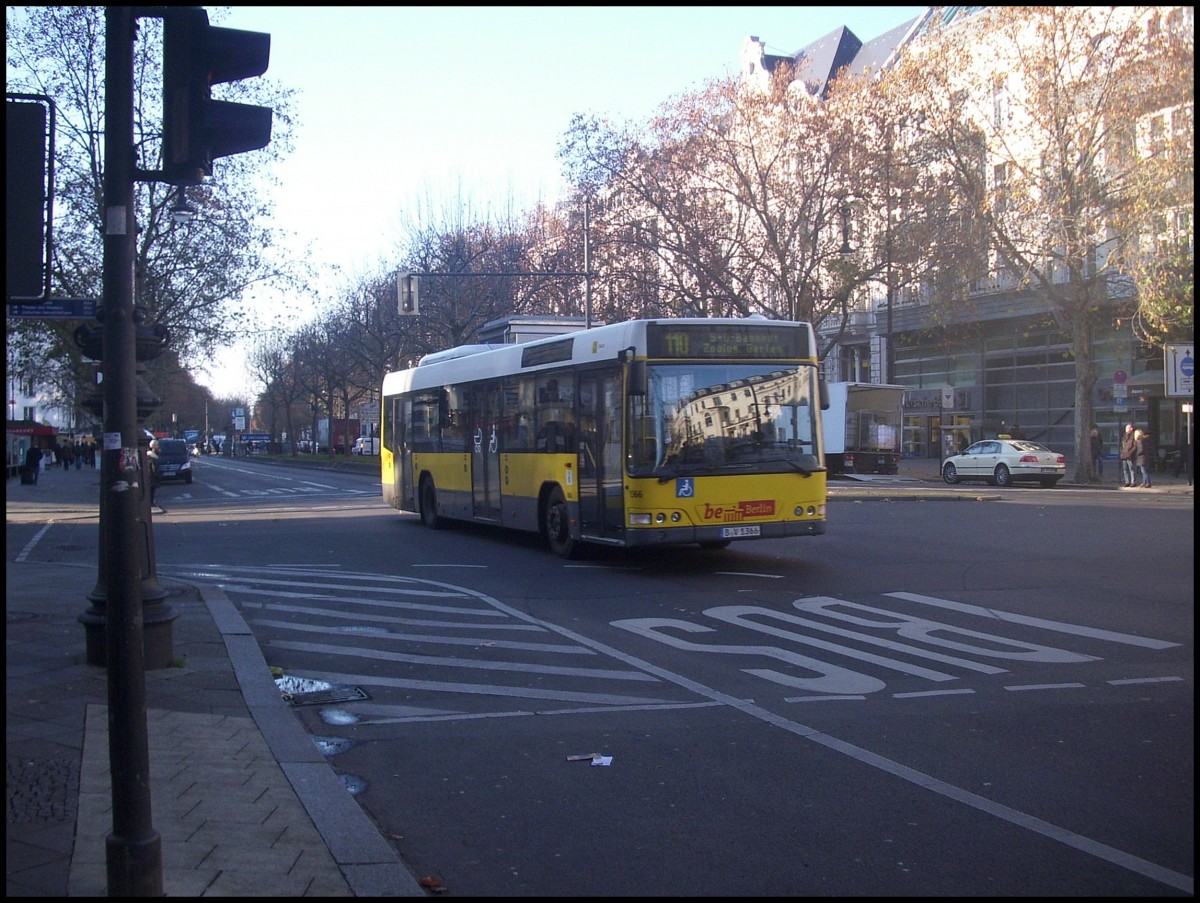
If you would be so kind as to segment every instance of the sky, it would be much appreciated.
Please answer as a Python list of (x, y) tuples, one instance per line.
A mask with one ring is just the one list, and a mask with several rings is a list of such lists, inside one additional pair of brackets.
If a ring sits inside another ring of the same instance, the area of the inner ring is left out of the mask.
[[(926, 7), (403, 7), (239, 7), (209, 8), (213, 25), (268, 33), (272, 40), (267, 77), (297, 91), (295, 148), (273, 173), (281, 183), (272, 195), (278, 225), (295, 234), (280, 253), (304, 256), (331, 276), (321, 287), (332, 292), (347, 280), (397, 261), (405, 223), (419, 219), (421, 211), (466, 208), (471, 222), (510, 208), (531, 209), (539, 200), (551, 205), (563, 190), (557, 148), (575, 113), (593, 114), (620, 122), (642, 122), (662, 103), (711, 79), (737, 73), (744, 40), (752, 35), (765, 42), (768, 53), (789, 54), (844, 25), (866, 42), (921, 14)], [(218, 396), (253, 395), (261, 388), (245, 382), (241, 347), (223, 352), (210, 372), (195, 375)], [(246, 302), (282, 310), (293, 327), (314, 308), (314, 302), (270, 298), (269, 293)]]

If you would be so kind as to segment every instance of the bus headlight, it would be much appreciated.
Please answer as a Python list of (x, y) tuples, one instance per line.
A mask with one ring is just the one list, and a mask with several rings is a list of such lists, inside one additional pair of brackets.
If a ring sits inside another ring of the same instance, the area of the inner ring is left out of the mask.
[(673, 523), (677, 523), (681, 521), (682, 517), (679, 511), (674, 511), (671, 515), (671, 520)]
[(660, 524), (665, 522), (665, 514), (662, 512), (658, 512), (655, 518), (656, 522)]
[(652, 522), (650, 513), (631, 513), (629, 516), (629, 521), (631, 526), (649, 526)]

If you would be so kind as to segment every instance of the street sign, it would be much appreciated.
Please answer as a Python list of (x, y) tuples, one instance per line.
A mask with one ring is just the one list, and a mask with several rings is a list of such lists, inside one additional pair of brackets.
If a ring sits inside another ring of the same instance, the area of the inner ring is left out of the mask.
[(9, 304), (6, 308), (6, 317), (11, 318), (64, 319), (96, 319), (97, 298), (51, 298), (45, 302), (37, 304)]
[(1194, 345), (1169, 344), (1164, 347), (1164, 367), (1166, 379), (1165, 394), (1169, 397), (1194, 396)]

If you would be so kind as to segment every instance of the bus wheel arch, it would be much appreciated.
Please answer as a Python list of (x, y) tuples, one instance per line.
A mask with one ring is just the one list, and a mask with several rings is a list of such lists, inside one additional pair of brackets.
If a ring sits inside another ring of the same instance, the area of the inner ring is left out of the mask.
[(542, 490), (541, 517), (542, 531), (552, 552), (563, 558), (569, 559), (577, 556), (579, 543), (571, 536), (570, 512), (562, 488), (555, 483)]
[(427, 472), (420, 477), (418, 496), (419, 513), (422, 523), (427, 527), (434, 530), (440, 529), (442, 522), (437, 510), (437, 494), (433, 479)]

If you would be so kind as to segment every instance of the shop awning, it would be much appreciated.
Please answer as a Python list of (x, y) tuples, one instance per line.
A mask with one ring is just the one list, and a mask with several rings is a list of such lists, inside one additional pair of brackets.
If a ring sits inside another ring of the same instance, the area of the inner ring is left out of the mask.
[(58, 432), (57, 428), (28, 421), (6, 421), (6, 432), (11, 435), (39, 436), (52, 437), (57, 436)]
[(1135, 375), (1127, 379), (1126, 384), (1130, 389), (1145, 390), (1158, 390), (1165, 393), (1165, 371), (1160, 369), (1147, 371)]

